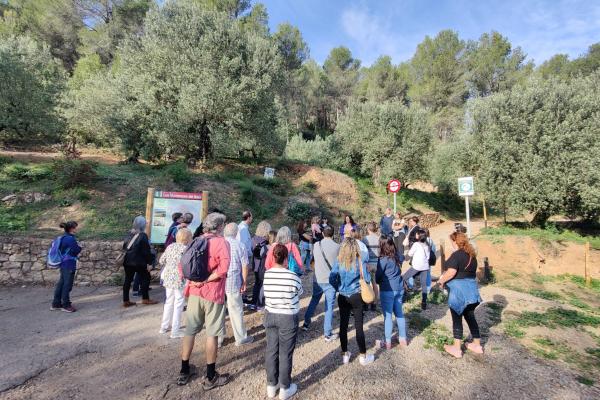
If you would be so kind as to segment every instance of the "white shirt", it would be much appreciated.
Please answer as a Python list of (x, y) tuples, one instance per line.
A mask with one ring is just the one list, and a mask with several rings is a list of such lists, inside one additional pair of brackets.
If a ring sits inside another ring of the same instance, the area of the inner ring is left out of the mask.
[(410, 249), (408, 253), (409, 257), (412, 257), (411, 266), (414, 269), (420, 271), (425, 271), (429, 270), (429, 259), (430, 251), (429, 246), (425, 243), (415, 242)]
[(285, 268), (274, 267), (265, 272), (263, 283), (266, 310), (271, 313), (294, 315), (299, 312), (299, 300), (300, 296), (303, 292), (302, 285), (300, 278), (294, 273)]
[(245, 248), (248, 260), (250, 260), (252, 255), (252, 240), (251, 235), (248, 228), (248, 224), (243, 221), (238, 225), (238, 232), (236, 238)]

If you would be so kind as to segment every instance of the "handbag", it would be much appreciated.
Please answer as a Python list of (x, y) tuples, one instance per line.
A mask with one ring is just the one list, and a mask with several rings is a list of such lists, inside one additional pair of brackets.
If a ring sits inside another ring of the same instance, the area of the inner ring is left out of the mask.
[(360, 287), (361, 297), (364, 303), (369, 304), (373, 303), (375, 300), (375, 295), (372, 286), (364, 280), (362, 264), (360, 257), (358, 259), (358, 266), (360, 273), (360, 281), (359, 279)]
[(115, 266), (116, 266), (120, 267), (124, 265), (124, 259), (126, 254), (131, 248), (133, 244), (136, 240), (140, 233), (136, 233), (129, 242), (125, 250), (122, 250), (115, 260)]

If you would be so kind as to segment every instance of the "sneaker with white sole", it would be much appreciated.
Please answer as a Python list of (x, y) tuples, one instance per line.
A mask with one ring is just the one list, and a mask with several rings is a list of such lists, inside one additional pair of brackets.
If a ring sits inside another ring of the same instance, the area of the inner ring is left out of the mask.
[(338, 334), (334, 334), (336, 333), (323, 337), (325, 338), (325, 342), (330, 343), (328, 342), (332, 342), (338, 339)]
[(247, 344), (253, 343), (254, 341), (254, 337), (250, 336), (247, 336), (247, 337), (243, 339), (239, 342), (236, 342), (235, 345), (239, 347), (240, 346)]
[(365, 366), (374, 362), (374, 358), (375, 359), (373, 354), (365, 354), (367, 355), (362, 355), (359, 357), (359, 361), (361, 365)]
[(274, 386), (267, 385), (267, 397), (270, 398), (275, 398), (276, 394), (277, 396), (277, 392), (279, 389), (279, 384)]
[(185, 336), (184, 331), (180, 330), (176, 330), (178, 331), (173, 331), (171, 334), (171, 339), (176, 339), (183, 338)]
[(343, 364), (348, 364), (350, 361), (351, 356), (351, 352), (347, 351), (347, 352), (342, 354), (342, 358)]
[(293, 383), (291, 383), (288, 389), (285, 389), (281, 388), (279, 392), (279, 399), (282, 400), (286, 400), (290, 398), (296, 394), (297, 392), (297, 385)]

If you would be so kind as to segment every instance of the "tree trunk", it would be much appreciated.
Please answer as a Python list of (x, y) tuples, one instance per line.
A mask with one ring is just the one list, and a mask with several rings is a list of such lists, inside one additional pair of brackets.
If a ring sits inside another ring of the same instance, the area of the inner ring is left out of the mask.
[(208, 128), (206, 119), (203, 119), (202, 122), (196, 125), (195, 129), (198, 139), (197, 157), (204, 163), (206, 163), (208, 159), (212, 157), (212, 144), (210, 138), (210, 129)]
[(547, 221), (550, 216), (550, 214), (545, 210), (538, 210), (534, 215), (532, 222), (533, 225), (539, 227), (545, 227)]

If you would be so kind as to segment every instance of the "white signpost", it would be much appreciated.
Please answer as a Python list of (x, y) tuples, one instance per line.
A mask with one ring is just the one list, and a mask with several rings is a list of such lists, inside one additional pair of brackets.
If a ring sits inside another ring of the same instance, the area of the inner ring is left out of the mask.
[(473, 177), (463, 177), (458, 179), (458, 191), (459, 195), (465, 198), (466, 220), (467, 230), (467, 234), (468, 238), (471, 238), (470, 219), (470, 214), (469, 197), (474, 195), (474, 186)]
[(265, 166), (264, 177), (266, 179), (272, 179), (274, 178), (275, 170), (274, 168), (266, 167)]
[(397, 202), (397, 192), (399, 192), (401, 188), (401, 184), (399, 180), (393, 179), (388, 182), (388, 188), (389, 192), (393, 193), (394, 197), (394, 214), (396, 214)]

